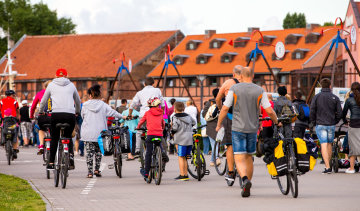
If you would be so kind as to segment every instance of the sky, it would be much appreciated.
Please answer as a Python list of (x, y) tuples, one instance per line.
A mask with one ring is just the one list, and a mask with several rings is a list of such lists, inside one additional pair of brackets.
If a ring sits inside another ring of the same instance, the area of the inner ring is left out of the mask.
[(30, 0), (31, 3), (37, 3), (41, 1), (49, 6), (50, 10), (56, 10), (59, 17), (70, 17), (77, 26), (75, 31), (79, 34), (98, 33), (112, 33), (138, 31), (149, 31), (170, 30), (179, 29), (187, 35), (194, 34), (204, 34), (205, 29), (215, 29), (219, 33), (226, 33), (247, 31), (247, 27), (260, 27), (261, 31), (282, 29), (282, 22), (287, 13), (300, 12), (305, 14), (307, 23), (317, 23), (322, 24), (329, 21), (334, 22), (337, 16), (344, 19), (349, 2), (349, 0), (251, 0), (249, 1), (241, 0), (143, 0)]

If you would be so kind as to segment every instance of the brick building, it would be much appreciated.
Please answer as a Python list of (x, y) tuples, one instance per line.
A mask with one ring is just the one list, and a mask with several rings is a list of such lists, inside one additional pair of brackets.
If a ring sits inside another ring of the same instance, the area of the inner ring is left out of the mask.
[[(168, 44), (173, 48), (184, 38), (184, 34), (180, 31), (159, 31), (157, 32), (143, 32), (104, 34), (64, 35), (40, 36), (24, 36), (12, 49), (12, 55), (15, 59), (13, 69), (21, 73), (26, 73), (27, 76), (15, 78), (15, 85), (17, 94), (20, 99), (26, 99), (31, 100), (36, 93), (42, 89), (42, 83), (47, 80), (52, 79), (55, 75), (55, 71), (59, 68), (63, 68), (67, 69), (70, 80), (73, 81), (77, 88), (81, 97), (85, 94), (88, 88), (93, 84), (97, 83), (102, 86), (103, 93), (103, 97), (107, 97), (111, 84), (115, 77), (120, 63), (113, 64), (113, 59), (120, 58), (121, 53), (125, 52), (127, 62), (130, 57), (133, 65), (131, 75), (135, 80), (138, 89), (141, 89), (141, 82), (145, 77), (163, 58)], [(120, 87), (115, 84), (115, 92), (119, 87), (120, 92), (120, 98), (132, 98), (136, 90), (126, 74), (122, 76)], [(0, 61), (0, 69), (4, 69), (6, 64), (5, 55)]]

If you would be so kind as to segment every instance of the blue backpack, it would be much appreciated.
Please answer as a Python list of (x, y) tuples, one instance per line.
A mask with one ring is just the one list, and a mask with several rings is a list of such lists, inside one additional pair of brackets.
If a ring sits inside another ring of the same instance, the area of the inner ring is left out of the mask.
[(309, 121), (310, 111), (310, 109), (308, 105), (304, 103), (300, 104), (299, 105), (299, 114), (297, 118), (302, 121)]

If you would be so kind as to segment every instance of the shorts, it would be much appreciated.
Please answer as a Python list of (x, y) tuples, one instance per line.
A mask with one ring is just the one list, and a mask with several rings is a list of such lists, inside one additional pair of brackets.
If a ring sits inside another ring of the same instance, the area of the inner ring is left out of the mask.
[(45, 115), (39, 115), (38, 118), (38, 123), (37, 123), (42, 131), (46, 131), (46, 128), (44, 126), (45, 124), (49, 124), (51, 128), (51, 116)]
[(32, 128), (32, 123), (30, 122), (21, 122), (20, 125), (21, 132), (22, 136), (22, 138), (25, 138), (30, 139), (31, 137), (33, 126)]
[(245, 133), (234, 131), (232, 131), (232, 143), (234, 154), (252, 154), (256, 152), (257, 133)]
[(223, 123), (222, 123), (225, 130), (225, 134), (222, 142), (220, 143), (223, 145), (232, 145), (232, 120), (229, 119), (228, 114), (223, 121)]
[(191, 145), (189, 146), (178, 145), (178, 156), (182, 157), (186, 157), (186, 156), (191, 154), (192, 147)]
[(320, 144), (327, 143), (333, 143), (335, 136), (335, 125), (331, 126), (317, 125), (315, 129), (316, 131), (317, 136), (319, 140)]

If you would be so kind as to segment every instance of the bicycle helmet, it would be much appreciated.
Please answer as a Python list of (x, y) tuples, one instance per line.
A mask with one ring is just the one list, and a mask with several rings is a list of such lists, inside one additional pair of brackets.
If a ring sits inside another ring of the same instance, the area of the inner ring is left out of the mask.
[(4, 92), (6, 93), (5, 94), (6, 96), (15, 95), (15, 91), (13, 90), (8, 90)]
[(158, 106), (161, 102), (159, 98), (157, 97), (153, 97), (152, 99), (151, 97), (148, 101), (148, 106), (150, 107), (154, 107)]

